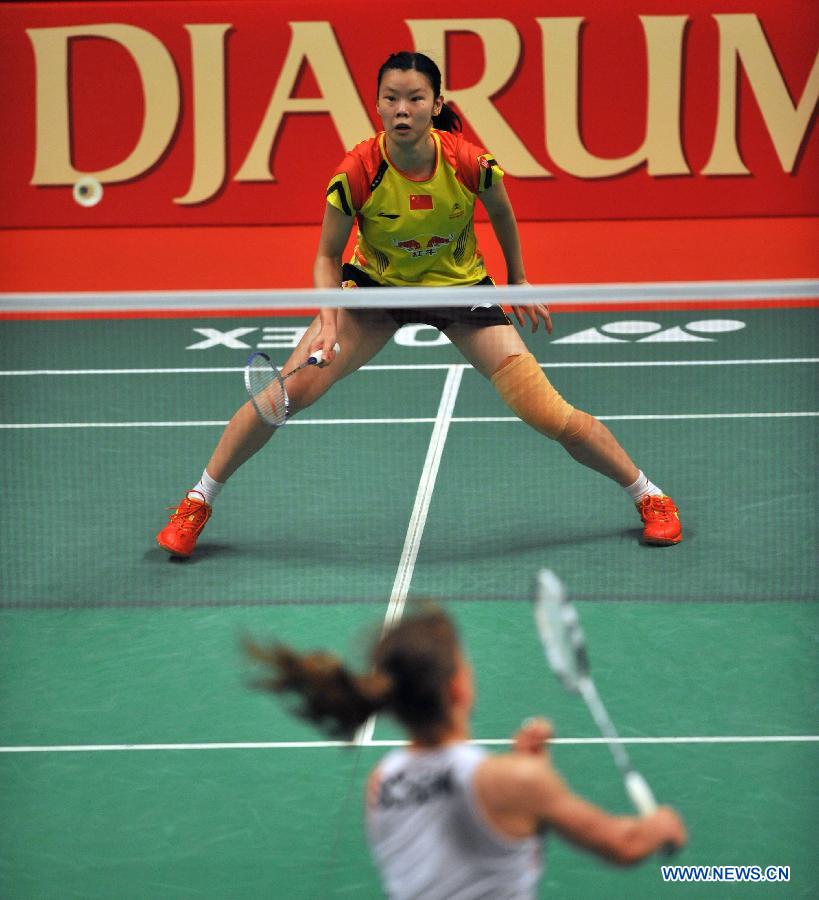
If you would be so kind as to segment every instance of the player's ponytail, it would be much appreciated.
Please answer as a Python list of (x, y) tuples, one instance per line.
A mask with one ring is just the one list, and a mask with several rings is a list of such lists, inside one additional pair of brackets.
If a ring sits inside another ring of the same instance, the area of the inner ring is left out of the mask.
[[(441, 96), (441, 85), (442, 79), (440, 70), (436, 63), (429, 57), (420, 52), (399, 51), (390, 55), (379, 70), (377, 78), (377, 95), (380, 88), (381, 80), (386, 71), (396, 69), (401, 71), (416, 70), (425, 75), (429, 81), (435, 98)], [(445, 131), (462, 131), (462, 123), (460, 118), (451, 107), (444, 103), (438, 116), (432, 118), (433, 127)]]
[(444, 102), (439, 115), (432, 117), (432, 123), (435, 128), (442, 131), (458, 132), (462, 131), (462, 122), (459, 116), (448, 104)]
[(295, 712), (334, 736), (349, 737), (373, 714), (382, 711), (392, 712), (418, 742), (434, 744), (449, 723), (450, 707), (448, 687), (457, 667), (458, 643), (453, 623), (439, 609), (428, 609), (407, 616), (377, 640), (371, 652), (371, 670), (366, 674), (354, 674), (335, 656), (326, 652), (301, 653), (280, 644), (265, 648), (251, 642), (245, 645), (250, 656), (270, 669), (270, 675), (255, 682), (254, 686), (270, 692), (295, 694), (301, 701)]
[(249, 655), (272, 670), (272, 674), (253, 683), (255, 687), (276, 693), (291, 693), (300, 697), (302, 703), (295, 710), (298, 715), (312, 722), (333, 736), (348, 737), (373, 714), (384, 708), (389, 701), (391, 690), (389, 679), (378, 673), (357, 675), (349, 671), (337, 657), (325, 652), (301, 654), (289, 647), (278, 644), (266, 649), (252, 642), (246, 642), (246, 649)]

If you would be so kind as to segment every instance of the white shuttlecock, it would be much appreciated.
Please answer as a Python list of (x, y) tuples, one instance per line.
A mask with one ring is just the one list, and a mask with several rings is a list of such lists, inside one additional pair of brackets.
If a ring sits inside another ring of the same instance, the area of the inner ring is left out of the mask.
[(103, 197), (103, 188), (99, 181), (90, 176), (85, 176), (76, 182), (73, 188), (73, 196), (75, 201), (80, 205), (84, 207), (91, 207), (97, 205)]

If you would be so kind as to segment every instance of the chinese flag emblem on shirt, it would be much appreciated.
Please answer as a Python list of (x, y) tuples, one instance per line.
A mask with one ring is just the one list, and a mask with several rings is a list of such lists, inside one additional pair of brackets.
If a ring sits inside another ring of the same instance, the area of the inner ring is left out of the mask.
[(417, 195), (411, 194), (409, 198), (409, 206), (410, 210), (433, 210), (433, 200), (432, 196), (427, 194)]

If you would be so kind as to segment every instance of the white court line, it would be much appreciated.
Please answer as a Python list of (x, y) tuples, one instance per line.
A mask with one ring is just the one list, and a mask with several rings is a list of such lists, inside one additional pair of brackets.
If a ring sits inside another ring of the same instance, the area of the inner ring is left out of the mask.
[[(228, 424), (227, 420), (195, 420), (191, 421), (94, 422), (78, 423), (38, 423), (0, 424), (0, 429), (72, 428), (177, 427), (197, 427), (224, 426)], [(301, 419), (288, 422), (288, 427), (295, 425), (376, 425), (434, 423), (436, 418), (428, 417), (424, 418), (373, 418), (351, 419)]]
[[(199, 421), (90, 422), (62, 423), (0, 423), (0, 430), (59, 429), (187, 427), (225, 427), (227, 420), (205, 420)], [(677, 414), (649, 414), (595, 415), (600, 421), (639, 421), (784, 418), (818, 417), (819, 411), (798, 411), (786, 412), (776, 411), (772, 412), (744, 412)], [(313, 419), (300, 419), (289, 422), (288, 426), (353, 425), (393, 425), (438, 423), (436, 418), (414, 418)], [(449, 421), (454, 424), (473, 423), (521, 423), (520, 419), (513, 416), (479, 416), (475, 417), (451, 417)]]
[[(803, 417), (819, 417), (819, 411), (799, 411), (787, 412), (775, 411), (777, 412), (719, 413), (674, 414), (648, 414), (594, 415), (599, 421), (658, 420), (698, 420), (748, 418), (780, 418)], [(453, 423), (508, 423), (521, 422), (520, 418), (513, 416), (497, 416), (495, 417), (453, 417)]]
[(401, 558), (393, 587), (385, 620), (385, 627), (389, 628), (399, 620), (402, 614), (419, 548), (439, 467), (463, 373), (463, 366), (453, 366), (448, 374), (443, 390), (418, 488)]
[[(590, 368), (704, 366), (737, 365), (813, 364), (819, 362), (819, 357), (804, 357), (800, 358), (766, 358), (690, 360), (588, 361), (539, 363), (541, 368)], [(178, 367), (172, 368), (78, 369), (0, 370), (0, 376), (64, 376), (87, 375), (126, 375), (240, 373), (244, 372), (244, 367)], [(357, 371), (415, 371), (450, 370), (453, 364), (441, 363), (419, 363), (415, 364), (376, 364), (363, 366)], [(473, 368), (466, 364), (456, 364), (468, 369)]]
[[(351, 748), (358, 745), (354, 742), (324, 740), (320, 741), (243, 742), (162, 743), (130, 744), (46, 745), (0, 746), (0, 753), (16, 754), (35, 753), (79, 753), (112, 752), (246, 750)], [(620, 738), (617, 743), (635, 745), (695, 745), (797, 743), (819, 743), (819, 735), (769, 735), (765, 736), (671, 736)], [(586, 738), (552, 738), (548, 744), (571, 746), (606, 745), (610, 742), (602, 737)], [(510, 746), (513, 740), (507, 739), (471, 739), (469, 744), (483, 746)], [(409, 742), (401, 740), (373, 740), (368, 742), (368, 746), (380, 748), (407, 746)]]
[[(408, 593), (447, 435), (464, 370), (464, 365), (454, 365), (450, 369), (445, 382), (418, 488), (383, 626), (384, 631), (394, 626), (401, 618)], [(354, 739), (357, 745), (370, 745), (375, 726), (375, 716), (371, 716), (359, 729)]]

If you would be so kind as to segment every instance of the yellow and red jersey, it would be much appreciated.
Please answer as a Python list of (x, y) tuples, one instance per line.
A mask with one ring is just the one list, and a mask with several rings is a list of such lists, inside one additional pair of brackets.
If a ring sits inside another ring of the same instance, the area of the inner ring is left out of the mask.
[(358, 228), (357, 242), (350, 262), (380, 284), (394, 286), (424, 285), (429, 286), (470, 285), (480, 281), (488, 275), (474, 234), (474, 208), (476, 196), (503, 177), (503, 171), (489, 153), (465, 140), (461, 134), (431, 129), (436, 151), (435, 170), (429, 179), (416, 181), (403, 174), (389, 159), (384, 132), (357, 145), (343, 159), (327, 190), (327, 201), (345, 214), (356, 216)]

